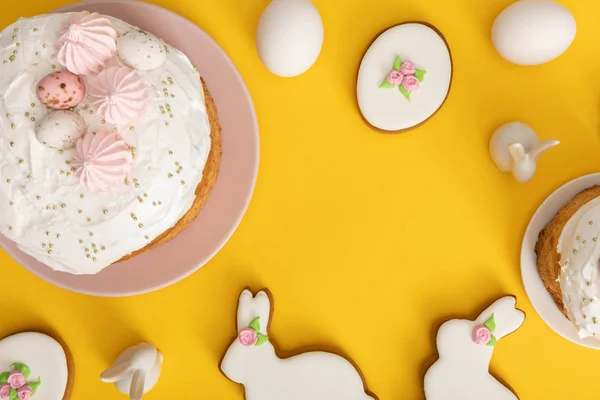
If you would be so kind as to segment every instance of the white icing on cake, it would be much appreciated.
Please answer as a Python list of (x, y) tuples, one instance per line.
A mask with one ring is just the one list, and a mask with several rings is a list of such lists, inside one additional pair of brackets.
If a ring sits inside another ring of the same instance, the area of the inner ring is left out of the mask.
[[(132, 176), (112, 193), (92, 194), (85, 189), (70, 169), (75, 149), (59, 151), (48, 148), (39, 143), (35, 136), (36, 124), (50, 111), (38, 101), (35, 90), (37, 82), (51, 72), (64, 69), (58, 63), (54, 46), (62, 22), (67, 21), (69, 14), (51, 14), (18, 21), (0, 33), (0, 233), (15, 241), (21, 250), (54, 269), (75, 274), (94, 274), (125, 256), (144, 247), (175, 224), (191, 207), (210, 149), (210, 127), (199, 74), (185, 55), (174, 48), (168, 48), (167, 61), (154, 71), (138, 71), (150, 94), (152, 102), (144, 119), (136, 125), (117, 127), (121, 136), (132, 148), (135, 157)], [(92, 131), (112, 128), (93, 112), (85, 101), (75, 109)], [(119, 36), (131, 30), (133, 26), (109, 16)], [(123, 65), (116, 55), (106, 66)], [(85, 76), (86, 84), (96, 75)]]
[[(398, 131), (415, 127), (430, 118), (442, 105), (448, 94), (452, 76), (452, 63), (448, 47), (443, 39), (436, 31), (425, 25), (417, 23), (407, 23), (390, 28), (378, 37), (367, 51), (362, 61), (358, 74), (357, 93), (360, 110), (366, 121), (376, 128), (388, 131)], [(388, 89), (379, 87), (391, 70), (394, 60), (398, 56), (404, 61), (410, 61), (427, 72), (424, 81), (420, 83), (420, 88), (411, 93), (411, 103), (399, 92), (398, 88)]]
[[(361, 377), (352, 364), (342, 357), (335, 354), (324, 352), (307, 352), (283, 360), (278, 357), (270, 340), (262, 344), (245, 346), (237, 339), (229, 348), (221, 363), (220, 369), (230, 380), (245, 385), (245, 400), (375, 400), (366, 394)], [(245, 329), (258, 316), (261, 334), (268, 335), (268, 325), (271, 309), (270, 299), (264, 290), (253, 296), (250, 291), (244, 290), (240, 296), (237, 315), (237, 325), (238, 333)]]
[(564, 227), (559, 240), (557, 250), (561, 257), (560, 260), (561, 272), (558, 280), (560, 284), (564, 304), (568, 312), (570, 320), (576, 325), (580, 338), (584, 338), (589, 336), (600, 335), (600, 277), (598, 273), (600, 254), (599, 238), (600, 234), (600, 198), (596, 198), (583, 205), (569, 220)]
[(68, 366), (65, 352), (61, 345), (51, 337), (38, 333), (28, 332), (10, 336), (0, 340), (0, 373), (10, 371), (10, 365), (16, 362), (26, 364), (31, 369), (30, 381), (36, 381), (40, 378), (41, 384), (31, 399), (40, 400), (63, 400), (68, 382)]

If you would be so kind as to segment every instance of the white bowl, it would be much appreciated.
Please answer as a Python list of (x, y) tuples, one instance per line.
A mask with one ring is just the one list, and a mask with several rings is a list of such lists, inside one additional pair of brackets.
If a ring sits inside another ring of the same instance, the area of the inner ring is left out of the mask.
[(536, 256), (534, 250), (539, 233), (552, 219), (556, 215), (560, 208), (566, 204), (577, 194), (583, 190), (595, 185), (600, 185), (600, 173), (594, 173), (576, 179), (562, 186), (549, 196), (541, 205), (533, 216), (525, 233), (521, 253), (521, 273), (526, 292), (534, 308), (547, 325), (560, 335), (576, 344), (593, 349), (600, 349), (600, 339), (589, 337), (581, 340), (574, 325), (560, 311), (547, 291), (539, 275), (536, 264)]

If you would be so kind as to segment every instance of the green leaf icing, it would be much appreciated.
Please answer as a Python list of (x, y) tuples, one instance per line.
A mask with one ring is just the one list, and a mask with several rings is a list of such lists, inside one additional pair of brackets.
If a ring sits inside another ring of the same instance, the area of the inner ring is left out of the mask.
[(260, 317), (257, 317), (253, 319), (249, 325), (249, 328), (251, 328), (258, 332), (260, 332), (260, 322), (259, 324)]
[(388, 79), (384, 80), (382, 84), (378, 87), (381, 88), (392, 88), (395, 86), (387, 81), (387, 80)]
[(258, 339), (255, 345), (256, 346), (260, 346), (267, 342), (268, 340), (268, 336), (260, 333), (258, 333)]
[(406, 90), (402, 85), (399, 85), (399, 89), (400, 91), (408, 101), (411, 101), (410, 95), (411, 97), (411, 92)]
[(13, 388), (11, 388), (10, 393), (10, 400), (18, 399), (17, 390)]
[(39, 377), (37, 382), (30, 382), (26, 383), (31, 387), (34, 392), (36, 392), (39, 387), (41, 383), (41, 379)]
[(495, 336), (493, 335), (492, 335), (490, 340), (487, 344), (487, 346), (489, 346), (493, 347), (497, 344), (497, 340)]
[(494, 314), (492, 314), (490, 318), (484, 323), (484, 326), (488, 328), (491, 331), (489, 332), (494, 332), (496, 327), (496, 326), (494, 318)]
[(418, 69), (417, 69), (414, 75), (419, 81), (419, 82), (423, 82), (426, 71)]
[(10, 367), (15, 370), (21, 371), (26, 379), (30, 376), (30, 369), (25, 364), (19, 363), (12, 363)]
[(10, 374), (9, 372), (5, 372), (5, 373), (0, 374), (0, 384), (5, 383), (7, 383), (8, 379), (8, 378)]
[(402, 61), (399, 56), (397, 56), (394, 62), (393, 66), (393, 70), (400, 71), (400, 66), (401, 68)]

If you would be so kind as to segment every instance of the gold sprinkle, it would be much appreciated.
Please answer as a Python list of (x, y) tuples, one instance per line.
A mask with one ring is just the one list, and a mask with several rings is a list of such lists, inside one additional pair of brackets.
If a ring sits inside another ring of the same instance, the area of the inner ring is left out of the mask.
[(41, 200), (41, 196), (37, 195), (36, 198), (37, 200)]
[(584, 239), (582, 243), (585, 244), (588, 242), (585, 240)]
[(9, 231), (13, 231), (13, 227), (11, 226), (9, 226)]
[(129, 185), (129, 180), (126, 178), (124, 182), (126, 185)]
[(163, 204), (162, 203), (160, 200), (158, 203), (159, 206)]
[(35, 118), (33, 117), (31, 117), (31, 121), (34, 122), (35, 122)]
[(147, 235), (145, 235), (145, 239), (148, 240), (149, 240), (149, 236)]
[(132, 131), (135, 129), (134, 126), (130, 126), (129, 129)]
[(10, 143), (10, 147), (14, 147), (15, 145), (15, 144), (12, 140)]
[(62, 205), (61, 203), (61, 208), (65, 209), (67, 206), (67, 205), (63, 203)]
[(194, 70), (198, 71), (198, 67), (194, 65)]
[(104, 120), (103, 118), (101, 121), (102, 124), (105, 124), (106, 122), (105, 118)]
[(109, 212), (109, 211), (105, 209), (103, 212), (106, 216)]
[(93, 262), (96, 262), (98, 260), (96, 259), (98, 258), (94, 257), (92, 258)]
[(86, 254), (86, 258), (91, 258), (91, 255), (90, 254)]
[(577, 254), (578, 252), (578, 250), (577, 249), (573, 249), (573, 254)]
[(17, 42), (16, 45), (18, 47), (20, 47), (20, 43)]
[(586, 319), (588, 318), (588, 316), (584, 314), (583, 313), (583, 318)]
[(6, 182), (10, 184), (12, 182), (11, 179), (7, 179)]
[(173, 155), (173, 151), (169, 151), (169, 155)]
[(597, 242), (598, 239), (596, 237), (592, 239), (594, 242)]
[(89, 110), (89, 114), (94, 114), (94, 111), (93, 110)]
[(84, 212), (82, 210), (78, 210), (78, 214), (82, 214)]
[(9, 203), (11, 207), (14, 206), (14, 202), (10, 201), (12, 202)]
[(590, 301), (590, 303), (595, 303), (595, 299), (591, 298)]
[(56, 69), (56, 65), (54, 64), (52, 64), (52, 68), (55, 69)]
[(593, 225), (594, 222), (593, 221), (589, 221), (589, 225)]
[(587, 282), (587, 286), (590, 287), (592, 286), (592, 282)]
[(90, 252), (90, 249), (89, 248), (85, 248), (85, 252), (88, 253)]
[(141, 223), (139, 224), (138, 225), (139, 228), (143, 228), (144, 225)]
[(91, 223), (92, 219), (91, 221), (91, 218), (88, 217), (87, 220), (88, 223)]
[(30, 116), (30, 113), (29, 112), (25, 112), (25, 116), (28, 117)]
[(48, 250), (48, 254), (52, 254), (52, 250)]
[(180, 166), (179, 162), (175, 162), (176, 167), (177, 166)]
[(96, 248), (96, 244), (94, 243), (92, 243), (92, 248)]
[(598, 323), (598, 320), (595, 316), (593, 319), (593, 323), (596, 324)]
[(67, 172), (66, 176), (67, 174), (67, 176), (71, 176), (71, 172)]
[(68, 160), (64, 162), (66, 163), (65, 164), (69, 165), (72, 163), (70, 162), (72, 161)]
[(44, 43), (42, 47), (44, 48), (47, 48), (47, 45), (45, 44)]
[(13, 122), (11, 125), (12, 130), (13, 129), (17, 128), (16, 127), (16, 126)]
[(21, 159), (17, 162), (19, 162), (19, 164), (23, 164), (24, 162), (25, 161)]
[(31, 107), (34, 108), (35, 108), (36, 104), (35, 103), (31, 103)]
[(34, 28), (33, 30), (34, 32), (38, 32), (38, 28)]
[(93, 237), (95, 235), (93, 234), (95, 233), (91, 232), (89, 233), (90, 237)]
[(48, 246), (44, 243), (42, 243), (42, 248), (46, 248)]
[(170, 94), (171, 99), (172, 98), (175, 98), (175, 95), (174, 94)]
[(105, 246), (101, 246), (101, 250), (104, 251), (105, 251), (106, 247), (105, 249)]
[(13, 52), (14, 55), (17, 55), (18, 53), (17, 49), (16, 51), (15, 49)]
[(60, 239), (62, 237), (60, 236), (62, 235), (58, 234), (56, 235), (57, 239)]
[(51, 243), (47, 246), (49, 246), (49, 248), (53, 248), (53, 244)]
[(29, 174), (27, 177), (28, 180), (31, 180), (32, 178), (31, 174), (30, 176)]
[(61, 175), (64, 175), (65, 173), (64, 169), (63, 171), (62, 169), (60, 172)]
[(168, 122), (167, 122), (165, 122), (165, 126), (167, 126), (168, 128), (169, 124)]
[(585, 303), (587, 302), (587, 298), (583, 297), (585, 298), (582, 299), (584, 304)]
[(182, 180), (181, 183), (181, 185), (185, 185), (185, 181)]
[(10, 61), (13, 62), (17, 59), (16, 58), (14, 55), (11, 55), (9, 58)]
[(18, 32), (19, 31), (18, 28), (14, 28), (14, 32)]
[(152, 203), (154, 207), (155, 206), (158, 204), (155, 202)]
[(84, 242), (84, 241), (80, 239), (79, 242), (81, 244), (85, 243)]
[(95, 249), (93, 250), (94, 254), (97, 254), (99, 252), (97, 251), (99, 250)]
[(147, 198), (148, 196), (145, 192), (143, 195), (144, 198)]
[(80, 198), (83, 199), (84, 199), (85, 195), (84, 197), (84, 194), (80, 194)]
[(16, 40), (17, 38), (16, 34), (15, 36), (14, 34), (12, 37), (13, 40)]
[(5, 65), (8, 64), (8, 61), (4, 60), (3, 62)]
[(169, 173), (168, 176), (168, 178), (172, 178), (173, 176), (173, 174)]
[(139, 183), (135, 183), (135, 187), (138, 188), (140, 187)]
[(64, 152), (63, 150), (58, 150), (58, 153), (62, 155)]
[(48, 231), (46, 231), (46, 235), (49, 236), (52, 234)]

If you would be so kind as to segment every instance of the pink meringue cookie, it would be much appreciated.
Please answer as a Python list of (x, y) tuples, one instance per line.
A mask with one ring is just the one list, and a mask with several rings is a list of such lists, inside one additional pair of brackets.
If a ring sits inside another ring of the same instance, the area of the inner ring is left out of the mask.
[(90, 104), (97, 109), (97, 113), (109, 123), (117, 125), (125, 125), (136, 121), (143, 117), (150, 103), (150, 97), (146, 88), (141, 79), (135, 71), (127, 67), (112, 67), (103, 71), (94, 78), (91, 82), (88, 97)]
[(84, 11), (80, 13), (71, 15), (61, 31), (55, 45), (58, 51), (58, 61), (71, 72), (80, 75), (87, 75), (99, 72), (116, 51), (117, 32), (112, 28), (112, 22), (98, 13), (91, 13)]
[(103, 192), (107, 192), (117, 187), (124, 182), (131, 170), (133, 159), (129, 146), (113, 131), (100, 131), (96, 133), (89, 132), (77, 142), (75, 155), (72, 162), (76, 175), (80, 177), (80, 184), (84, 186), (90, 191), (94, 193)]

